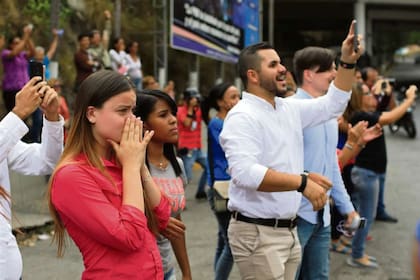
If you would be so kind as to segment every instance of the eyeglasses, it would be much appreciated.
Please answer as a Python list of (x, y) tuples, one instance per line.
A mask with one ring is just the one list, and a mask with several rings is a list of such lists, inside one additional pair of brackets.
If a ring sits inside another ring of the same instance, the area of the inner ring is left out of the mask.
[(363, 97), (364, 96), (369, 96), (373, 94), (369, 91), (367, 92), (362, 92)]

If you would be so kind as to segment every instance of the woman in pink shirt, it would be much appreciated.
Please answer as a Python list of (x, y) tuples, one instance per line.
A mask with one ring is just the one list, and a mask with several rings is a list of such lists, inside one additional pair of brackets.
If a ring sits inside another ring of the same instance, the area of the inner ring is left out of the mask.
[(147, 167), (144, 163), (146, 147), (153, 135), (153, 131), (146, 131), (143, 138), (142, 121), (135, 118), (132, 112), (136, 104), (136, 96), (133, 84), (124, 76), (116, 72), (103, 70), (90, 75), (82, 84), (76, 99), (74, 118), (63, 154), (51, 178), (49, 189), (49, 199), (50, 209), (55, 222), (55, 239), (58, 244), (58, 254), (62, 256), (65, 229), (75, 242), (83, 256), (85, 268), (81, 279), (163, 279), (162, 263), (156, 241), (157, 232), (165, 229), (169, 219), (170, 211), (169, 202), (153, 181)]

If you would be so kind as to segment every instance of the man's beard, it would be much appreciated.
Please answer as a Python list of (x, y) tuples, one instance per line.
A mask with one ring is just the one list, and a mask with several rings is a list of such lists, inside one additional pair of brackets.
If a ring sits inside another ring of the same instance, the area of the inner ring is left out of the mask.
[(261, 79), (260, 83), (260, 87), (273, 94), (273, 96), (282, 97), (284, 97), (286, 93), (287, 92), (286, 87), (279, 89), (277, 85), (276, 81), (271, 80), (267, 79)]

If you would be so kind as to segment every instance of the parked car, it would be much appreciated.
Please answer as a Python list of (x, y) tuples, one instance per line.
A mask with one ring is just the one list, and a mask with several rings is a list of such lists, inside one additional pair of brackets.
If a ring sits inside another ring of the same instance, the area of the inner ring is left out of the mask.
[(395, 90), (401, 90), (401, 88), (408, 88), (410, 84), (415, 84), (420, 89), (420, 45), (410, 45), (398, 49), (394, 55), (394, 62), (388, 72), (386, 76), (395, 79)]

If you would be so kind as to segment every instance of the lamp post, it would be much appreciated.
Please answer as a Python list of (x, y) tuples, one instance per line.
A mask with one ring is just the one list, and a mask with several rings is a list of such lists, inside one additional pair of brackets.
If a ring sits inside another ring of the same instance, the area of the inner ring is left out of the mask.
[(117, 38), (120, 37), (121, 33), (121, 0), (115, 0), (115, 4), (114, 19), (114, 32), (115, 36), (113, 37)]

